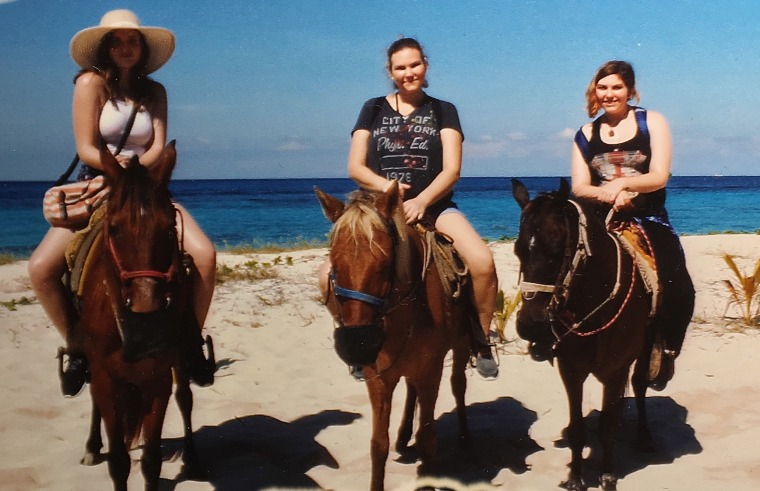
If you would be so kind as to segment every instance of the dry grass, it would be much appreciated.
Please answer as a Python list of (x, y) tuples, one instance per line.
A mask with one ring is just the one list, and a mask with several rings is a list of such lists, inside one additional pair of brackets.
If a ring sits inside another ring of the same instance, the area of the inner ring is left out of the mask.
[(730, 307), (734, 304), (741, 312), (741, 318), (746, 325), (757, 325), (760, 314), (760, 259), (755, 263), (754, 272), (750, 275), (746, 275), (740, 270), (735, 261), (734, 257), (728, 254), (724, 254), (723, 258), (730, 270), (734, 275), (733, 279), (722, 280), (729, 292), (729, 299), (724, 316), (725, 317)]

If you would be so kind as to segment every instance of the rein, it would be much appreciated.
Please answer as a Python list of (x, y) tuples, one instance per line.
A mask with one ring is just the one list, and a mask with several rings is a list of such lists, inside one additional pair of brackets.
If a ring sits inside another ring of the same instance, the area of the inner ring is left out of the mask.
[[(623, 251), (617, 239), (611, 233), (606, 232), (616, 246), (617, 259), (615, 283), (609, 295), (596, 307), (579, 321), (571, 324), (566, 323), (557, 313), (566, 303), (569, 297), (573, 280), (577, 275), (580, 268), (592, 254), (588, 237), (588, 222), (585, 214), (579, 204), (572, 200), (568, 200), (576, 209), (578, 213), (578, 238), (571, 258), (572, 247), (568, 233), (565, 257), (557, 282), (553, 285), (520, 281), (519, 286), (524, 300), (532, 300), (538, 292), (550, 293), (552, 296), (547, 307), (551, 320), (552, 332), (557, 340), (555, 347), (566, 335), (573, 334), (584, 337), (594, 335), (607, 329), (616, 322), (626, 307), (634, 289), (637, 267), (634, 260), (632, 267), (630, 285), (626, 294), (618, 310), (611, 319), (598, 328), (585, 332), (579, 330), (603, 308), (618, 297), (622, 282), (622, 261)], [(563, 333), (558, 333), (555, 328), (555, 319), (568, 329)], [(565, 270), (564, 276), (561, 270)]]

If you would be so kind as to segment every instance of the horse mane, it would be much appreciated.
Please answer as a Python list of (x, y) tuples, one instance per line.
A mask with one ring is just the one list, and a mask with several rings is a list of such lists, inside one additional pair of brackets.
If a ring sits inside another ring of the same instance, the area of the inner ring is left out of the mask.
[[(157, 192), (159, 184), (153, 181), (147, 168), (137, 163), (131, 163), (120, 173), (116, 183), (110, 182), (111, 190), (109, 194), (109, 208), (129, 213), (130, 222), (138, 223), (142, 215), (152, 215), (158, 210), (170, 205), (171, 201), (169, 192)], [(132, 202), (132, 206), (127, 205)]]
[[(376, 203), (381, 194), (360, 189), (352, 192), (348, 195), (346, 205), (343, 213), (334, 224), (331, 234), (333, 239), (339, 232), (345, 231), (353, 238), (357, 254), (361, 251), (360, 247), (363, 243), (362, 238), (369, 244), (369, 250), (374, 253), (374, 234), (376, 229), (385, 230), (388, 226), (377, 210)], [(397, 237), (398, 245), (396, 249), (396, 275), (402, 281), (408, 281), (410, 274), (411, 253), (406, 219), (403, 213), (403, 207), (397, 205), (394, 209), (392, 220)]]

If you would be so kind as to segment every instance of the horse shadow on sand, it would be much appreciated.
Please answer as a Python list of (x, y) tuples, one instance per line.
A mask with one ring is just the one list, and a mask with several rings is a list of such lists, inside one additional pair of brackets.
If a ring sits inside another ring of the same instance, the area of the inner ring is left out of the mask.
[[(504, 469), (509, 469), (516, 474), (521, 474), (529, 470), (526, 460), (531, 454), (544, 449), (529, 437), (529, 429), (537, 419), (537, 413), (526, 408), (518, 401), (510, 397), (502, 397), (492, 401), (472, 404), (467, 406), (467, 413), (471, 439), (468, 445), (460, 445), (458, 419), (455, 411), (443, 414), (436, 422), (436, 430), (438, 438), (437, 457), (436, 462), (431, 467), (419, 472), (421, 476), (450, 479), (462, 484), (489, 482)], [(401, 456), (398, 460), (402, 462), (409, 462), (415, 457), (413, 453), (409, 456)]]
[[(290, 422), (285, 422), (266, 415), (253, 415), (229, 420), (217, 426), (204, 426), (194, 432), (195, 444), (205, 476), (196, 480), (208, 482), (218, 491), (247, 489), (252, 490), (271, 488), (319, 488), (318, 484), (305, 474), (315, 466), (324, 465), (334, 469), (340, 466), (327, 449), (316, 441), (315, 437), (323, 430), (331, 426), (350, 424), (362, 416), (357, 413), (351, 413), (338, 410), (326, 410), (319, 413), (305, 416)], [(163, 439), (162, 445), (165, 455), (176, 456), (182, 452), (182, 438)], [(171, 491), (185, 478), (181, 475), (175, 480), (161, 480), (161, 491)]]
[[(637, 414), (634, 397), (623, 398), (623, 408), (615, 440), (614, 455), (614, 463), (617, 474), (621, 479), (630, 474), (642, 470), (651, 465), (671, 464), (677, 459), (684, 456), (701, 453), (703, 449), (692, 427), (686, 423), (688, 412), (685, 407), (678, 404), (671, 397), (651, 396), (646, 398), (648, 421), (655, 449), (649, 453), (636, 448)], [(589, 465), (584, 466), (584, 478), (587, 483), (594, 483), (598, 482), (602, 452), (599, 436), (600, 411), (594, 409), (585, 418), (587, 433), (587, 446), (590, 451), (586, 460)], [(562, 437), (554, 442), (556, 448), (568, 448), (568, 463), (570, 459), (569, 448), (565, 439)]]

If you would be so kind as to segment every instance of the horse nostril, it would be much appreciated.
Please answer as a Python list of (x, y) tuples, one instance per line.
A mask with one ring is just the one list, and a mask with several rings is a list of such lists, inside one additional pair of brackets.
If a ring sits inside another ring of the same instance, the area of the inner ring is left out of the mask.
[(132, 309), (131, 308), (132, 304), (132, 300), (131, 297), (130, 297), (126, 299), (125, 304), (126, 308)]

